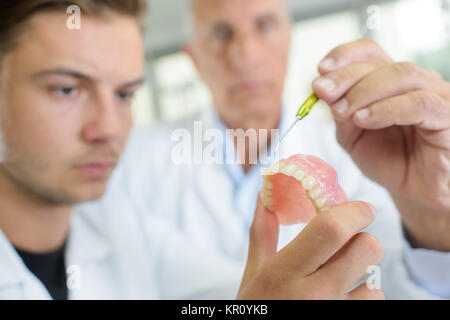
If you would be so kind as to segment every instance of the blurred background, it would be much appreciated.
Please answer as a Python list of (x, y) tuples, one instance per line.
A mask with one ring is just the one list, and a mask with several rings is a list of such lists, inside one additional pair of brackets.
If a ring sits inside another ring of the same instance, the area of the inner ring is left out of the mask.
[[(287, 77), (284, 98), (285, 104), (294, 108), (308, 96), (311, 90), (311, 82), (317, 75), (316, 66), (323, 56), (337, 45), (364, 37), (370, 37), (377, 41), (395, 61), (410, 61), (428, 69), (434, 69), (450, 81), (450, 0), (313, 0), (287, 0), (294, 25), (289, 72)], [(182, 46), (189, 37), (190, 24), (188, 0), (149, 0), (150, 6), (146, 38), (147, 60), (146, 70), (148, 81), (135, 98), (133, 109), (136, 126), (147, 126), (157, 121), (170, 121), (187, 116), (211, 105), (210, 97), (207, 89), (202, 82), (188, 56), (181, 51)], [(321, 105), (315, 112), (317, 116), (330, 117), (327, 106)]]

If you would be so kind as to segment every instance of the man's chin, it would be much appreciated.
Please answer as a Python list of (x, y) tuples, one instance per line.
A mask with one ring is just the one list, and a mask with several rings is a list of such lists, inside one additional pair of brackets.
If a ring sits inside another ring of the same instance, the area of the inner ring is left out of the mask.
[(86, 184), (80, 185), (75, 186), (71, 188), (66, 188), (60, 192), (47, 193), (46, 199), (51, 202), (56, 204), (69, 205), (76, 205), (85, 203), (95, 201), (101, 198), (105, 194), (106, 190), (106, 184), (102, 183), (96, 183), (95, 185), (91, 184), (87, 185)]
[(103, 197), (106, 191), (106, 186), (97, 186), (99, 187), (95, 187), (87, 188), (81, 191), (76, 193), (76, 195), (74, 195), (74, 204), (79, 204), (98, 200)]
[(239, 119), (243, 119), (254, 120), (259, 121), (260, 120), (278, 116), (279, 113), (274, 110), (274, 104), (268, 104), (267, 101), (260, 100), (254, 100), (246, 102), (241, 102), (239, 105), (243, 107), (237, 107), (235, 112), (239, 113)]

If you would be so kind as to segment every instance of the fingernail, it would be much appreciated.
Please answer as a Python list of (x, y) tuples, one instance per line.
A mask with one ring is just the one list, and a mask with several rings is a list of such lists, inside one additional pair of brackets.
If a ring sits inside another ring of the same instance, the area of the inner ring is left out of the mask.
[(319, 63), (319, 67), (329, 70), (334, 68), (335, 64), (335, 62), (333, 58), (325, 58)]
[(348, 103), (346, 99), (344, 98), (338, 101), (338, 102), (334, 104), (333, 109), (340, 114), (344, 114), (348, 109)]
[(334, 81), (329, 78), (325, 77), (326, 78), (319, 78), (313, 83), (317, 86), (325, 90), (326, 91), (331, 91), (335, 89), (336, 85)]
[(372, 213), (374, 217), (375, 219), (376, 217), (376, 209), (372, 204), (368, 203), (367, 203), (369, 207), (370, 208)]
[(367, 108), (365, 109), (360, 110), (355, 113), (356, 117), (361, 120), (365, 120), (369, 118), (369, 111)]

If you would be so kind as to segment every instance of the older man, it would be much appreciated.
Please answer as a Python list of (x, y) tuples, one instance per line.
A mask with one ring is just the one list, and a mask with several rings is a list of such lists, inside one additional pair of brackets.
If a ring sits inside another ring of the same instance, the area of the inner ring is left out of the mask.
[[(378, 209), (377, 221), (367, 230), (381, 239), (385, 253), (381, 265), (381, 286), (388, 298), (450, 298), (450, 280), (447, 272), (450, 260), (448, 230), (450, 205), (449, 201), (449, 85), (434, 73), (422, 70), (411, 64), (395, 63), (371, 40), (364, 39), (336, 48), (324, 59), (319, 68), (321, 75), (314, 83), (314, 91), (333, 108), (337, 123), (338, 138), (351, 157), (336, 143), (335, 127), (312, 117), (304, 121), (281, 147), (282, 158), (297, 153), (313, 154), (329, 162), (339, 173), (341, 184), (351, 200), (367, 200)], [(215, 150), (222, 150), (226, 159), (235, 159), (235, 146), (197, 135), (209, 129), (220, 129), (226, 137), (226, 129), (286, 129), (288, 120), (281, 99), (287, 65), (291, 27), (284, 3), (280, 0), (193, 0), (194, 36), (185, 47), (212, 94), (214, 108), (188, 119), (148, 132), (136, 133), (129, 146), (125, 164), (114, 183), (127, 186), (129, 195), (144, 210), (167, 220), (199, 245), (213, 250), (243, 265), (247, 252), (249, 227), (253, 218), (255, 199), (261, 185), (260, 170), (264, 165), (248, 161), (251, 149), (248, 145), (239, 158), (247, 161), (212, 163), (190, 161), (188, 156), (181, 165), (173, 146), (168, 148), (168, 141), (190, 134), (194, 144), (203, 139)], [(327, 286), (316, 287), (316, 297), (327, 297), (327, 288), (336, 288), (335, 278), (355, 279), (363, 275), (353, 271), (351, 262), (347, 261), (340, 270), (329, 273)], [(301, 225), (281, 228), (279, 248), (305, 226)], [(347, 224), (331, 223), (330, 234), (348, 233)], [(350, 221), (358, 220), (352, 208), (347, 208)], [(158, 150), (158, 157), (147, 155), (145, 150)], [(354, 258), (364, 256), (362, 249), (354, 251)], [(381, 185), (375, 184), (362, 175), (361, 171), (368, 177)]]

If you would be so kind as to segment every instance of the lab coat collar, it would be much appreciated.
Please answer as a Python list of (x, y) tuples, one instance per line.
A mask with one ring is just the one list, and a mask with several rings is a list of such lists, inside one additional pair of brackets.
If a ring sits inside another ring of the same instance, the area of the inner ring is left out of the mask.
[[(103, 224), (95, 223), (95, 220), (101, 219), (105, 220), (105, 215), (100, 212), (89, 212), (81, 206), (72, 217), (71, 231), (68, 239), (66, 255), (66, 261), (67, 267), (74, 264), (84, 264), (95, 263), (106, 259), (112, 252), (111, 243), (106, 235), (105, 229), (108, 225), (107, 221), (102, 221)], [(19, 286), (30, 280), (30, 275), (34, 278), (23, 262), (10, 242), (0, 228), (0, 290), (10, 287)], [(105, 226), (104, 228), (98, 226)]]
[(42, 283), (37, 278), (37, 277), (28, 270), (12, 245), (0, 229), (0, 297), (3, 299), (51, 299), (50, 295)]
[[(94, 220), (104, 218), (101, 212), (84, 212), (81, 207), (78, 212), (72, 216), (72, 221), (71, 230), (68, 241), (66, 255), (66, 262), (68, 265), (82, 263), (94, 263), (104, 259), (113, 252), (108, 238), (105, 234), (105, 230), (100, 229), (94, 222)], [(11, 243), (0, 229), (0, 290), (10, 287), (18, 286), (28, 281), (31, 273), (24, 264)], [(105, 220), (103, 225), (108, 225)], [(87, 213), (91, 216), (86, 217)]]
[[(235, 243), (245, 244), (247, 234), (239, 216), (233, 206), (233, 202), (228, 195), (232, 195), (234, 186), (225, 168), (225, 164), (205, 164), (198, 166), (192, 166), (195, 173), (195, 178), (192, 186), (191, 191), (198, 192), (200, 196), (195, 198), (201, 199), (203, 206), (210, 212), (215, 214), (210, 217), (221, 221), (217, 221), (216, 225), (224, 228), (220, 232), (225, 232), (231, 237), (235, 239), (243, 239)], [(214, 118), (216, 111), (212, 108), (208, 108), (201, 113), (197, 119), (201, 119), (205, 130), (210, 129), (219, 129)], [(230, 247), (230, 243), (224, 241), (223, 245), (230, 254), (239, 250), (238, 248)], [(236, 226), (234, 228), (228, 229), (229, 224)], [(212, 181), (215, 186), (210, 186)]]
[[(213, 108), (209, 108), (201, 113), (200, 117), (202, 121), (205, 130), (214, 129), (225, 130), (225, 127), (221, 121), (215, 109)], [(201, 165), (198, 172), (199, 176), (199, 181), (205, 181), (201, 178), (206, 178), (209, 176), (214, 176), (219, 179), (223, 180), (223, 184), (225, 187), (225, 180), (227, 180), (223, 170), (226, 163), (222, 164)], [(202, 183), (198, 185), (198, 189), (204, 193), (204, 199), (213, 199), (217, 198), (217, 195), (211, 195), (211, 189), (207, 184)], [(223, 145), (219, 148), (223, 148), (223, 152), (224, 162), (226, 161), (226, 143), (225, 137), (224, 135)]]
[(0, 268), (0, 290), (5, 288), (19, 285), (25, 281), (25, 275), (27, 270), (25, 266), (21, 261), (19, 256), (14, 248), (4, 234), (0, 228), (0, 255), (1, 259)]
[[(86, 204), (78, 205), (75, 210), (71, 223), (71, 230), (69, 237), (67, 251), (69, 255), (71, 262), (94, 263), (104, 260), (111, 254), (112, 254), (113, 248), (111, 247), (113, 242), (109, 239), (107, 230), (109, 227), (109, 219), (107, 219), (108, 212), (102, 212), (96, 204), (96, 202), (92, 202)], [(106, 207), (100, 206), (101, 209), (107, 209)]]
[[(307, 147), (308, 149), (317, 147), (318, 146), (313, 146), (315, 137), (311, 137), (306, 133), (311, 132), (310, 124), (314, 123), (321, 123), (316, 121), (307, 121), (311, 119), (305, 119), (296, 125), (280, 146), (278, 157), (273, 159), (274, 161), (292, 156), (299, 153)], [(214, 107), (212, 107), (203, 111), (202, 118), (206, 128), (213, 128), (225, 131), (226, 127)], [(281, 139), (282, 135), (286, 132), (295, 119), (296, 110), (288, 107), (285, 103), (283, 103), (280, 117), (279, 130), (279, 138)], [(223, 153), (225, 158), (227, 153), (231, 152), (234, 154), (233, 146), (226, 145), (224, 140)], [(319, 118), (313, 115), (309, 115), (308, 118)], [(232, 175), (233, 179), (241, 175), (235, 174)], [(268, 165), (261, 166), (259, 167), (267, 167)], [(227, 166), (226, 162), (223, 167)], [(272, 147), (275, 148), (276, 144)]]

